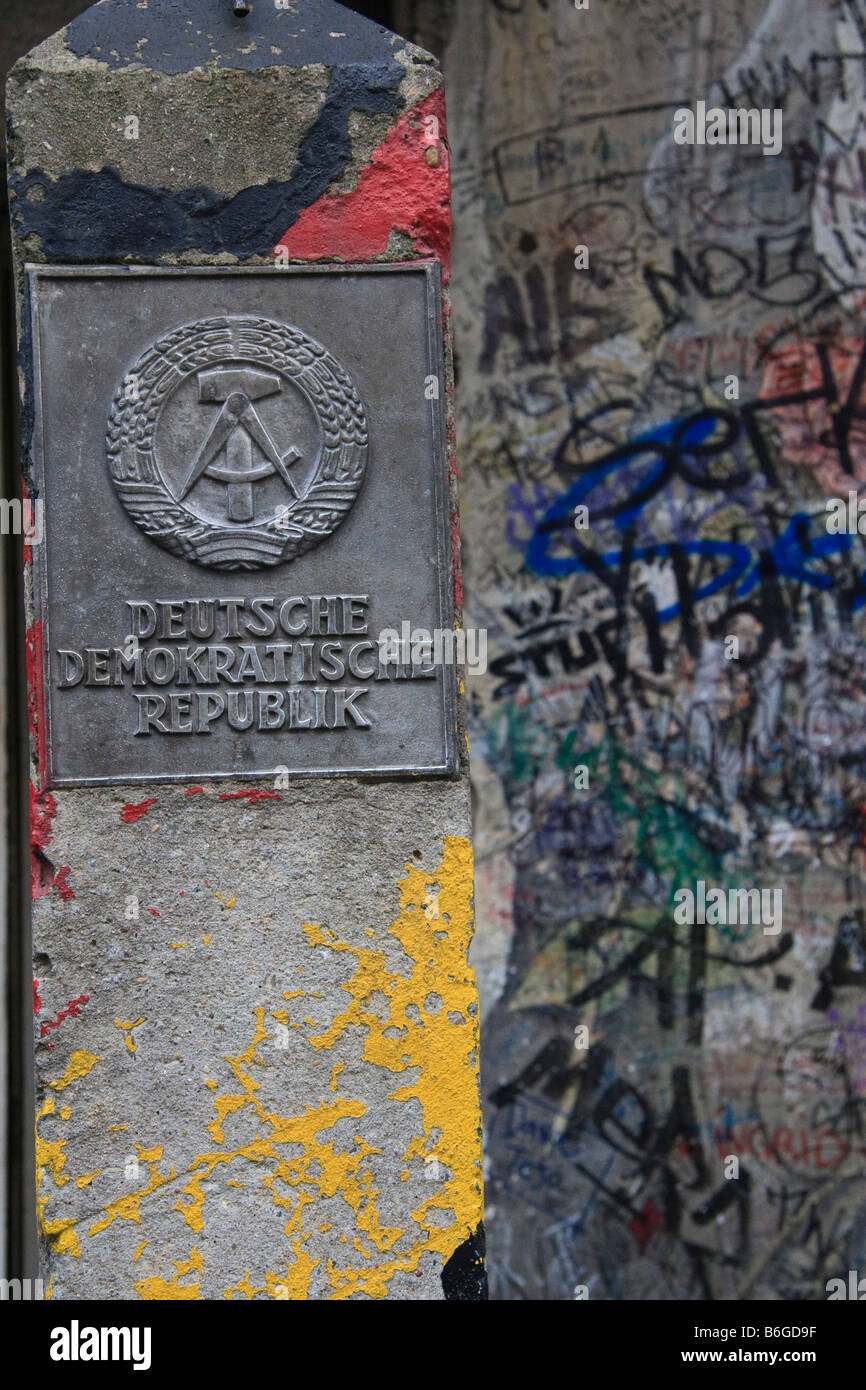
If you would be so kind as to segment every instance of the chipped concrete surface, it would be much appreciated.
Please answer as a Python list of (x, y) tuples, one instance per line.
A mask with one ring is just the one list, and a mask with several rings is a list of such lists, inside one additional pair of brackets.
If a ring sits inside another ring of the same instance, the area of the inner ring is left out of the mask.
[[(472, 922), (472, 870), (467, 793), (459, 784), (344, 785), (323, 795), (321, 784), (310, 780), (260, 800), (232, 795), (236, 787), (164, 788), (144, 799), (137, 789), (61, 792), (49, 851), (53, 861), (71, 864), (68, 901), (54, 891), (37, 901), (38, 1034), (74, 998), (87, 1003), (38, 1041), (40, 1205), (53, 1297), (166, 1298), (264, 1297), (442, 1297), (441, 1266), (477, 1221), (481, 1172), (477, 1112), (477, 995), (465, 958)], [(151, 802), (137, 819), (123, 809)], [(174, 1267), (192, 1261), (181, 1278)]]

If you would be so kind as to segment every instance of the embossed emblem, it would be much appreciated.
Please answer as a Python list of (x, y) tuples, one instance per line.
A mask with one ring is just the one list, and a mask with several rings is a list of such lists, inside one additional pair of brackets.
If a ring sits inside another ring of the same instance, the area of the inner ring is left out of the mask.
[(206, 567), (223, 570), (248, 570), (285, 563), (317, 545), (337, 528), (355, 502), (363, 480), (369, 448), (365, 409), (347, 372), (324, 347), (294, 326), (254, 317), (226, 316), (192, 322), (159, 339), (127, 372), (115, 395), (108, 423), (107, 450), (115, 490), (135, 524), (170, 553)]

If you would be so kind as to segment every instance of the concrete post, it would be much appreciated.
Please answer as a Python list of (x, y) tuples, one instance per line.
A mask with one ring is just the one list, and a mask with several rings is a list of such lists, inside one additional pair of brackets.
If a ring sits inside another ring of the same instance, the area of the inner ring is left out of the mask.
[(10, 190), (19, 317), (25, 495), (45, 501), (45, 540), (28, 555), (40, 1271), (55, 1299), (484, 1298), (476, 985), (465, 958), (472, 929), (473, 877), (458, 624), (460, 614), (447, 306), (449, 231), (448, 157), (440, 70), (431, 56), (328, 0), (257, 4), (242, 18), (227, 0), (104, 0), (23, 58), (9, 75)]

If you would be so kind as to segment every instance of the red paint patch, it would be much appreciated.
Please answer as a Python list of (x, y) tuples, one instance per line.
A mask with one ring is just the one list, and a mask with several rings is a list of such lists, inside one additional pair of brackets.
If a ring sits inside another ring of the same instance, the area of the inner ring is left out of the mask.
[(40, 785), (44, 785), (46, 768), (45, 745), (44, 696), (42, 658), (42, 621), (36, 621), (28, 628), (25, 638), (25, 654), (28, 692), (27, 697), (29, 726), (36, 754)]
[[(392, 231), (408, 237), (417, 256), (434, 258), (441, 264), (443, 283), (447, 285), (450, 275), (451, 218), (450, 201), (450, 162), (447, 142), (444, 91), (439, 89), (410, 109), (390, 130), (360, 172), (355, 188), (347, 192), (327, 192), (297, 218), (273, 251), (283, 250), (292, 259), (311, 261), (336, 259), (348, 262), (367, 262), (386, 253)], [(463, 608), (463, 590), (459, 566), (458, 521), (455, 513), (452, 520), (456, 606)], [(448, 426), (449, 469), (456, 477), (454, 427), (451, 419)], [(443, 331), (448, 338), (448, 303), (444, 297), (442, 309)]]
[(53, 881), (58, 890), (60, 896), (63, 901), (69, 901), (75, 898), (74, 892), (68, 883), (68, 876), (71, 870), (69, 866), (63, 866), (57, 872)]
[[(27, 680), (27, 704), (29, 729), (37, 762), (39, 785), (44, 787), (46, 774), (44, 699), (42, 656), (42, 621), (36, 621), (27, 630), (25, 637), (25, 657)], [(31, 883), (31, 895), (34, 900), (49, 893), (53, 879), (51, 868), (43, 852), (52, 837), (52, 820), (56, 813), (56, 801), (46, 790), (40, 791), (31, 781), (30, 788)]]
[(54, 866), (48, 858), (38, 846), (32, 845), (31, 850), (31, 894), (33, 901), (49, 894), (54, 883)]
[(42, 1006), (42, 1002), (38, 992), (39, 983), (38, 978), (34, 978), (33, 983), (33, 1008), (34, 1016), (37, 1016)]
[(451, 531), (455, 594), (455, 601), (458, 611), (462, 609), (463, 601), (463, 589), (460, 564), (460, 540), (459, 519), (456, 514), (452, 514), (451, 521)]
[(204, 788), (199, 786), (186, 789), (185, 794), (187, 796), (191, 796), (196, 794), (203, 793)]
[(69, 1018), (77, 1018), (80, 1014), (82, 1008), (89, 1002), (90, 995), (84, 994), (76, 999), (70, 1000), (66, 1007), (60, 1010), (55, 1020), (46, 1020), (40, 1027), (40, 1037), (44, 1037), (51, 1031), (59, 1028), (64, 1021)]
[(30, 794), (31, 826), (31, 842), (42, 850), (50, 843), (53, 831), (51, 822), (57, 811), (56, 801), (50, 792), (37, 792), (35, 787), (31, 783)]
[(151, 908), (147, 908), (146, 911), (155, 918), (158, 918), (162, 915), (156, 910)]
[(134, 823), (147, 814), (149, 807), (159, 799), (154, 797), (147, 799), (140, 803), (134, 804), (129, 803), (125, 804), (120, 813), (120, 819), (126, 823)]
[[(444, 95), (441, 88), (409, 110), (392, 129), (361, 170), (355, 189), (344, 193), (325, 193), (315, 204), (304, 210), (279, 243), (294, 258), (311, 260), (337, 257), (347, 261), (364, 261), (385, 252), (392, 230), (406, 233), (418, 254), (435, 257), (443, 263), (443, 278), (447, 280), (450, 258), (450, 234), (449, 165), (445, 131)], [(431, 144), (424, 123), (424, 117), (435, 117), (439, 123), (440, 139)], [(428, 164), (427, 149), (437, 151), (438, 164)]]
[(634, 1216), (629, 1223), (628, 1228), (639, 1247), (642, 1253), (652, 1236), (663, 1227), (663, 1217), (650, 1198), (640, 1213)]
[(252, 805), (261, 800), (281, 800), (280, 794), (274, 791), (257, 789), (246, 789), (237, 792), (220, 794), (220, 800), (235, 799), (248, 799)]
[(31, 782), (30, 788), (31, 866), (31, 893), (34, 900), (48, 894), (54, 880), (53, 869), (44, 852), (52, 837), (53, 829), (52, 822), (57, 810), (56, 801), (49, 792), (38, 792)]

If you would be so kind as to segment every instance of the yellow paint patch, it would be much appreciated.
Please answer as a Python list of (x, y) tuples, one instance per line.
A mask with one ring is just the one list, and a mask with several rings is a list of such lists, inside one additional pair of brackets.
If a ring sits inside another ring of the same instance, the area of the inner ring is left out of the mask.
[(71, 1116), (71, 1106), (66, 1106), (61, 1108), (60, 1114), (62, 1119), (65, 1121), (69, 1120)]
[(82, 1253), (79, 1240), (74, 1228), (77, 1224), (75, 1219), (69, 1218), (49, 1221), (42, 1221), (41, 1226), (42, 1233), (49, 1238), (54, 1250), (59, 1254), (69, 1254), (80, 1259)]
[(136, 1143), (141, 1161), (149, 1164), (149, 1176), (147, 1184), (143, 1188), (116, 1199), (103, 1208), (107, 1216), (91, 1225), (88, 1235), (93, 1236), (106, 1230), (118, 1219), (141, 1224), (140, 1206), (143, 1199), (177, 1177), (172, 1167), (168, 1175), (159, 1174), (157, 1163), (162, 1157), (162, 1145), (146, 1150)]
[(188, 946), (186, 941), (182, 941), (180, 942), (171, 942), (170, 944), (172, 949), (184, 949)]
[(195, 1234), (202, 1232), (204, 1222), (202, 1213), (205, 1200), (205, 1196), (201, 1189), (202, 1175), (195, 1175), (185, 1186), (182, 1190), (182, 1194), (190, 1199), (186, 1204), (180, 1198), (173, 1209), (181, 1213), (186, 1223)]
[(188, 1262), (175, 1262), (175, 1274), (170, 1282), (154, 1277), (135, 1283), (135, 1289), (143, 1300), (148, 1301), (160, 1300), (171, 1301), (200, 1301), (200, 1283), (181, 1285), (179, 1280), (192, 1272), (202, 1273), (202, 1257), (197, 1249), (193, 1248)]
[(207, 947), (209, 947), (212, 939), (212, 935), (203, 935), (202, 938), (203, 944)]
[(232, 1300), (233, 1294), (240, 1293), (249, 1301), (253, 1299), (257, 1293), (267, 1293), (267, 1285), (255, 1286), (251, 1283), (249, 1270), (247, 1270), (242, 1280), (236, 1285), (224, 1291), (223, 1296), (225, 1299)]
[(125, 1045), (130, 1054), (134, 1054), (137, 1050), (137, 1045), (132, 1038), (132, 1030), (138, 1027), (146, 1021), (144, 1016), (133, 1022), (114, 1019), (114, 1026), (125, 1034)]
[[(315, 1048), (329, 1048), (351, 1028), (365, 1032), (364, 1060), (395, 1073), (418, 1070), (417, 1079), (391, 1093), (393, 1100), (417, 1100), (423, 1113), (423, 1134), (412, 1141), (405, 1154), (407, 1161), (428, 1153), (432, 1131), (440, 1132), (436, 1156), (447, 1174), (412, 1215), (425, 1233), (408, 1258), (396, 1258), (367, 1271), (329, 1268), (336, 1299), (358, 1292), (384, 1298), (390, 1279), (398, 1269), (416, 1269), (422, 1251), (438, 1253), (445, 1262), (476, 1227), (482, 1215), (480, 1121), (477, 1074), (477, 997), (474, 974), (465, 964), (472, 931), (473, 867), (471, 844), (463, 837), (447, 837), (442, 862), (433, 873), (409, 864), (401, 888), (401, 913), (388, 931), (399, 943), (412, 966), (408, 977), (389, 971), (383, 952), (328, 939), (334, 935), (310, 923), (304, 929), (312, 946), (325, 946), (356, 959), (354, 975), (340, 986), (351, 1002), (323, 1033), (307, 1038)], [(423, 1012), (423, 1027), (415, 1026), (418, 1013), (429, 994), (439, 994), (444, 1005), (434, 1013)], [(389, 1000), (389, 1016), (383, 1020), (368, 1006), (371, 994), (382, 994)], [(449, 1012), (467, 1016), (470, 1026), (458, 1028), (449, 1022)], [(431, 932), (427, 914), (435, 901), (437, 931)], [(441, 1226), (428, 1219), (438, 1213), (454, 1216)]]
[(64, 1153), (65, 1140), (50, 1141), (43, 1139), (39, 1132), (39, 1120), (55, 1114), (55, 1102), (52, 1096), (47, 1096), (36, 1118), (35, 1135), (37, 1206), (37, 1226), (40, 1233), (48, 1239), (57, 1254), (67, 1254), (77, 1257), (81, 1255), (80, 1243), (75, 1230), (76, 1220), (72, 1218), (46, 1219), (45, 1212), (50, 1195), (42, 1189), (47, 1172), (51, 1175), (55, 1188), (61, 1188), (70, 1181), (70, 1174), (62, 1172), (66, 1165), (66, 1157)]
[(147, 1238), (139, 1243), (133, 1255), (133, 1263), (137, 1262), (149, 1242)]
[(119, 1132), (128, 1130), (128, 1124), (113, 1124), (108, 1126), (109, 1132)]
[(39, 1135), (39, 1121), (45, 1116), (55, 1114), (55, 1102), (49, 1095), (37, 1115), (35, 1137), (37, 1177), (37, 1189), (41, 1187), (46, 1170), (50, 1172), (56, 1187), (60, 1187), (69, 1181), (69, 1175), (63, 1173), (67, 1158), (63, 1152), (66, 1140), (47, 1141)]
[(90, 1173), (84, 1174), (76, 1179), (76, 1184), (81, 1190), (88, 1186), (96, 1177), (100, 1176), (102, 1170), (97, 1170)]
[[(141, 1224), (154, 1203), (166, 1211), (174, 1194), (173, 1210), (197, 1236), (212, 1222), (231, 1221), (230, 1203), (209, 1213), (211, 1188), (263, 1188), (282, 1216), (286, 1248), (275, 1269), (254, 1268), (223, 1292), (226, 1299), (268, 1296), (272, 1299), (386, 1297), (395, 1273), (415, 1273), (431, 1253), (444, 1263), (477, 1225), (481, 1215), (481, 1160), (477, 1073), (477, 993), (466, 959), (472, 927), (472, 856), (468, 840), (449, 837), (435, 870), (407, 864), (387, 952), (365, 943), (377, 934), (363, 923), (347, 924), (346, 934), (308, 922), (303, 929), (311, 953), (329, 949), (341, 968), (342, 999), (325, 1017), (291, 1025), (325, 1067), (328, 1050), (345, 1040), (363, 1048), (363, 1064), (338, 1062), (330, 1067), (330, 1099), (307, 1105), (301, 1114), (280, 1115), (273, 1097), (282, 1090), (273, 1063), (274, 1019), (289, 1018), (285, 1010), (255, 1009), (255, 1027), (244, 1050), (225, 1057), (220, 1080), (202, 1079), (211, 1094), (212, 1118), (203, 1150), (190, 1161), (179, 1196), (175, 1170), (163, 1174), (163, 1146), (137, 1147), (140, 1162), (149, 1166), (147, 1183), (109, 1203), (88, 1232), (94, 1238), (118, 1220)], [(394, 1102), (419, 1121), (401, 1156), (405, 1214), (395, 1225), (385, 1225), (378, 1210), (384, 1172), (380, 1148), (369, 1141), (368, 1123), (381, 1128), (381, 1113), (368, 1117), (366, 1101), (352, 1091), (366, 1069), (375, 1068)], [(195, 1248), (169, 1279), (151, 1277), (133, 1285), (143, 1299), (199, 1300), (203, 1258)], [(57, 1187), (67, 1182), (63, 1141), (39, 1141), (40, 1173), (52, 1173)], [(74, 1053), (69, 1072), (54, 1089), (62, 1089), (99, 1059)], [(77, 1240), (70, 1221), (54, 1227), (54, 1236), (71, 1253)], [(286, 1000), (320, 997), (299, 989), (283, 993)], [(134, 1263), (152, 1237), (144, 1228)], [(49, 1096), (39, 1118), (55, 1113)], [(322, 1249), (307, 1249), (315, 1231)], [(448, 1015), (464, 1020), (458, 1028)]]
[(51, 1089), (60, 1092), (64, 1090), (75, 1081), (85, 1077), (101, 1059), (86, 1051), (80, 1049), (72, 1052), (66, 1071), (62, 1077), (54, 1081), (48, 1083)]

